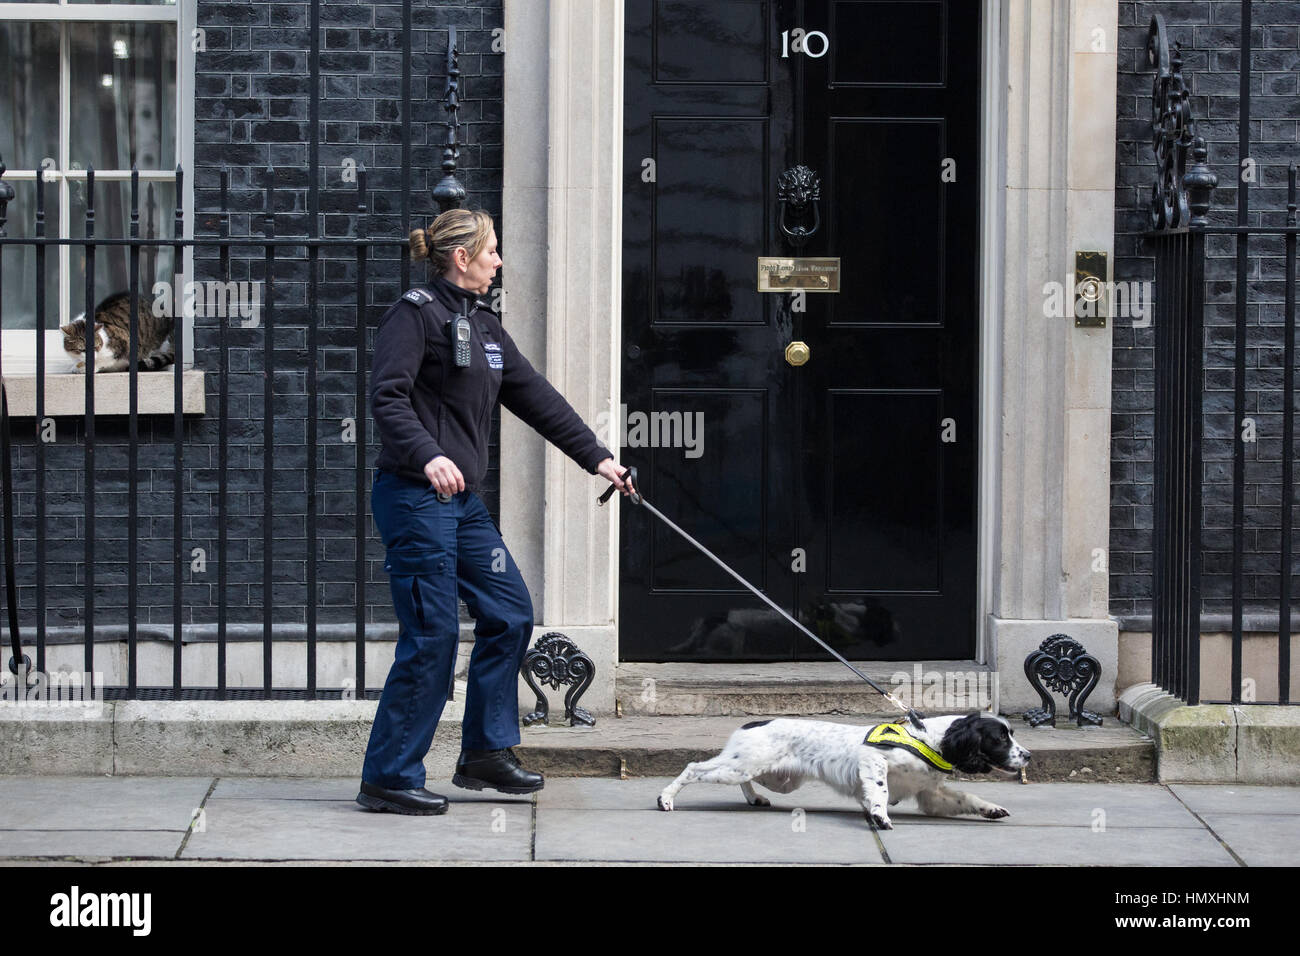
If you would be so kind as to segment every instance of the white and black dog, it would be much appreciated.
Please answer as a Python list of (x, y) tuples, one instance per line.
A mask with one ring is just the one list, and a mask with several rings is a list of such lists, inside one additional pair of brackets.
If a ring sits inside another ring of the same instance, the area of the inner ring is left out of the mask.
[[(975, 796), (944, 787), (945, 772), (926, 761), (917, 749), (906, 746), (879, 746), (866, 743), (868, 727), (821, 721), (779, 718), (748, 723), (734, 732), (719, 755), (709, 760), (691, 763), (660, 795), (657, 802), (661, 810), (672, 811), (674, 796), (689, 783), (739, 784), (750, 806), (768, 806), (770, 801), (754, 792), (753, 782), (782, 795), (793, 791), (808, 778), (821, 780), (841, 793), (857, 800), (874, 824), (881, 829), (893, 828), (886, 808), (914, 795), (922, 812), (934, 816), (977, 814), (990, 820), (1008, 816), (1010, 811)], [(924, 732), (900, 720), (912, 737), (962, 773), (982, 773), (994, 768), (1012, 774), (1027, 765), (1031, 753), (1013, 740), (1009, 723), (996, 715), (975, 713), (923, 719)]]

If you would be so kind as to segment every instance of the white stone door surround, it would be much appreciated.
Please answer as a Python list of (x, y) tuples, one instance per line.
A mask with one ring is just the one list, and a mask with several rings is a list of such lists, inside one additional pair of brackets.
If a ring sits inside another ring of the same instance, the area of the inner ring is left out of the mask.
[[(1109, 453), (1111, 330), (1075, 329), (1072, 318), (1045, 317), (1044, 284), (1069, 280), (1075, 250), (1102, 250), (1113, 259), (1117, 0), (984, 0), (984, 82), (981, 274), (980, 661), (997, 664), (1003, 712), (1037, 703), (1021, 671), (1024, 656), (1051, 633), (1068, 632), (1101, 660), (1104, 676), (1089, 705), (1105, 713), (1113, 708), (1118, 629), (1108, 615)], [(621, 293), (623, 3), (619, 0), (505, 0), (503, 250), (504, 320), (521, 349), (595, 428), (600, 414), (618, 409), (620, 389)], [(501, 517), (505, 538), (531, 588), (542, 632), (562, 629), (594, 658), (598, 677), (584, 701), (596, 713), (612, 712), (617, 653), (618, 511), (594, 506), (604, 483), (587, 475), (508, 412), (501, 415)]]

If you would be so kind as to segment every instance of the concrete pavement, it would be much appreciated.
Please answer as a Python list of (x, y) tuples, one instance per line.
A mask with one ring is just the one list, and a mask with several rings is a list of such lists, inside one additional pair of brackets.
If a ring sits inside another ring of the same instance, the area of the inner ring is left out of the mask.
[(0, 863), (82, 861), (94, 863), (260, 861), (273, 862), (512, 863), (543, 862), (780, 863), (1197, 866), (1290, 865), (1300, 853), (1300, 787), (1222, 785), (972, 782), (957, 785), (1008, 807), (1012, 816), (1000, 821), (925, 818), (906, 802), (891, 810), (896, 829), (873, 834), (854, 804), (818, 783), (786, 795), (770, 794), (772, 808), (749, 808), (736, 787), (698, 784), (681, 791), (672, 814), (656, 810), (655, 797), (668, 778), (552, 778), (537, 795), (517, 797), (460, 790), (441, 780), (428, 787), (453, 799), (449, 813), (435, 818), (368, 813), (353, 802), (358, 786), (355, 778), (55, 776), (0, 776)]

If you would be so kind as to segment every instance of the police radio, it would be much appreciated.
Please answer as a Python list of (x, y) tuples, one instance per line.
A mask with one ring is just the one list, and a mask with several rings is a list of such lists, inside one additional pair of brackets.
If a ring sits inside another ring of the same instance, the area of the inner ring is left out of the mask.
[(453, 322), (449, 322), (453, 329), (453, 343), (454, 363), (456, 367), (465, 368), (469, 367), (471, 363), (470, 341), (471, 335), (470, 325), (467, 317), (464, 313), (464, 306), (462, 302), (461, 312)]

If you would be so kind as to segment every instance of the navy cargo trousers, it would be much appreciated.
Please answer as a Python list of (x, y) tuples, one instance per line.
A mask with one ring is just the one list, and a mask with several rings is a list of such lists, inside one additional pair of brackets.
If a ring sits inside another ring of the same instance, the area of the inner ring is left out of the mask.
[(462, 749), (494, 750), (519, 744), (517, 677), (533, 631), (533, 607), (527, 588), (487, 508), (477, 494), (466, 489), (443, 503), (431, 483), (413, 481), (386, 470), (376, 470), (372, 486), (372, 512), (386, 548), (388, 574), (399, 630), (395, 658), (382, 691), (363, 764), (362, 780), (388, 789), (413, 789), (425, 786), (424, 762), (450, 691), (458, 643), (458, 597), (464, 600), (476, 622), (474, 644), (469, 663), (462, 734)]

